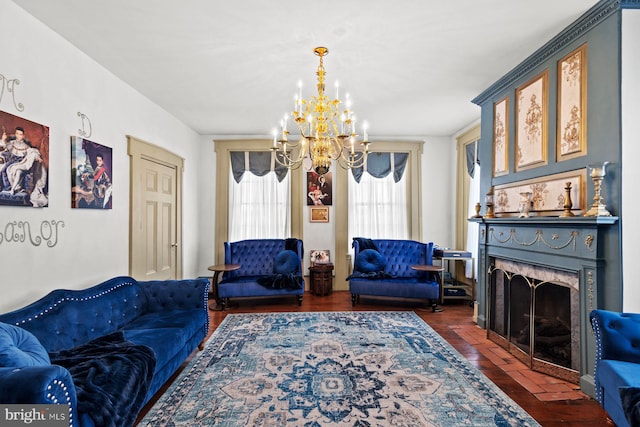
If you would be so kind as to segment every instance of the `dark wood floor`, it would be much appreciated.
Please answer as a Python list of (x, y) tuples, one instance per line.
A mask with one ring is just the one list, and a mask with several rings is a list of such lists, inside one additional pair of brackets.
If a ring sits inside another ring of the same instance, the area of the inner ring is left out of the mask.
[[(411, 310), (415, 312), (457, 350), (540, 423), (543, 427), (564, 426), (588, 427), (595, 426), (614, 426), (597, 402), (589, 398), (574, 400), (541, 401), (528, 391), (474, 347), (458, 335), (453, 328), (462, 325), (472, 325), (473, 309), (465, 302), (447, 302), (442, 312), (433, 313), (429, 307), (406, 300), (397, 300), (393, 301), (363, 297), (354, 309), (351, 304), (350, 294), (345, 291), (339, 291), (327, 296), (316, 296), (306, 293), (300, 308), (292, 297), (278, 300), (268, 299), (236, 300), (225, 312), (210, 311), (210, 335), (228, 313), (282, 312), (293, 311), (302, 312), (325, 311), (382, 311)], [(139, 417), (140, 420), (179, 373), (178, 371), (142, 411)]]

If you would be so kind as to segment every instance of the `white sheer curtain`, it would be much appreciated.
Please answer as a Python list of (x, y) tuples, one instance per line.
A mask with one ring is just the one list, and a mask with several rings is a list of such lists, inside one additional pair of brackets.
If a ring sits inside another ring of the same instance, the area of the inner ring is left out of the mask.
[(277, 179), (275, 173), (271, 172), (261, 177), (257, 176), (250, 172), (245, 172), (239, 184), (234, 179), (230, 170), (229, 189), (229, 242), (247, 239), (270, 238), (290, 238), (290, 172), (280, 183)]
[(367, 173), (363, 174), (360, 183), (356, 182), (351, 173), (349, 173), (348, 194), (348, 216), (349, 220), (348, 229), (348, 241), (351, 242), (353, 237), (404, 239), (409, 239), (406, 173), (396, 184), (392, 173), (383, 178), (376, 178)]

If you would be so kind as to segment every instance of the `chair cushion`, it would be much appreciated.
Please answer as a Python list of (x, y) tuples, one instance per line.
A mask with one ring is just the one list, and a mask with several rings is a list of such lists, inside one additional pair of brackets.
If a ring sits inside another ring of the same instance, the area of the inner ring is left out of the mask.
[(46, 350), (34, 335), (26, 330), (16, 326), (4, 323), (0, 323), (0, 367), (18, 367), (43, 366), (50, 365), (50, 359)]
[(384, 271), (386, 265), (386, 261), (384, 257), (378, 251), (371, 249), (366, 249), (358, 253), (355, 262), (355, 270), (365, 273), (370, 273), (375, 272)]
[(294, 251), (290, 250), (283, 250), (278, 253), (274, 259), (274, 263), (273, 272), (276, 274), (291, 274), (297, 272), (298, 268), (300, 264), (300, 260), (298, 256)]

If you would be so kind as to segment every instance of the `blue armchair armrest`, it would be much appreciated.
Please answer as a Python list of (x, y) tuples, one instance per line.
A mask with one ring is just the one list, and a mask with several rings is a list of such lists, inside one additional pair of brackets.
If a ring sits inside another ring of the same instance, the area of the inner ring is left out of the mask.
[(71, 376), (68, 370), (58, 365), (47, 365), (21, 368), (11, 367), (0, 367), (0, 402), (6, 404), (61, 404), (68, 405), (71, 411), (69, 424), (72, 425), (72, 420), (77, 420), (76, 405), (77, 405), (76, 390)]

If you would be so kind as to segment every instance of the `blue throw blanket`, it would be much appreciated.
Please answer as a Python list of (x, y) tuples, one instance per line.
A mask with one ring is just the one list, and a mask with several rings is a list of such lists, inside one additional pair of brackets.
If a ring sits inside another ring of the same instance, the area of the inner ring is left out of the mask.
[[(368, 249), (372, 249), (378, 251), (379, 251), (376, 244), (375, 243), (372, 239), (359, 237), (355, 237), (353, 241), (357, 240), (358, 241), (359, 251), (362, 251)], [(352, 246), (354, 246), (353, 243)]]
[(357, 278), (376, 280), (380, 280), (389, 278), (393, 278), (397, 277), (387, 272), (382, 271), (366, 272), (355, 271), (344, 280), (348, 280), (347, 281), (354, 278), (359, 279)]
[(133, 425), (145, 399), (154, 372), (156, 360), (153, 350), (146, 346), (135, 344), (126, 340), (123, 333), (119, 331), (96, 339), (72, 349), (50, 354), (51, 363), (62, 366), (69, 370), (74, 381), (77, 393), (79, 414), (89, 416), (97, 426), (121, 427)]
[(265, 287), (279, 289), (302, 289), (304, 286), (304, 280), (300, 275), (293, 273), (288, 274), (275, 274), (262, 277), (257, 280), (257, 283)]

